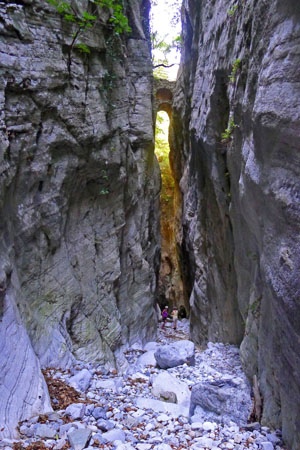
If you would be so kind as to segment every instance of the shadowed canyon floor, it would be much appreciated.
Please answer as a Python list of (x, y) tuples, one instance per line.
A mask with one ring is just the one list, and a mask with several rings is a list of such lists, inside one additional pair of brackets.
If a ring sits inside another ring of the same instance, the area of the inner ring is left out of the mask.
[(194, 348), (195, 366), (184, 364), (164, 370), (155, 366), (158, 352), (162, 358), (162, 348), (170, 357), (171, 348), (175, 348), (175, 357), (182, 354), (182, 347), (194, 344), (187, 342), (189, 329), (188, 320), (179, 321), (178, 331), (174, 331), (169, 322), (165, 330), (159, 329), (157, 342), (149, 343), (144, 348), (132, 347), (127, 353), (128, 368), (124, 374), (119, 374), (114, 370), (91, 364), (78, 364), (68, 371), (58, 371), (50, 368), (45, 373), (54, 412), (36, 417), (19, 424), (21, 439), (17, 441), (4, 440), (0, 446), (6, 450), (30, 450), (47, 449), (64, 450), (68, 449), (81, 450), (85, 448), (91, 450), (97, 448), (123, 450), (178, 450), (189, 449), (198, 450), (211, 449), (242, 450), (246, 449), (283, 450), (280, 431), (272, 431), (257, 424), (247, 424), (247, 418), (252, 406), (249, 386), (241, 367), (238, 348), (230, 345), (208, 343), (206, 350)]

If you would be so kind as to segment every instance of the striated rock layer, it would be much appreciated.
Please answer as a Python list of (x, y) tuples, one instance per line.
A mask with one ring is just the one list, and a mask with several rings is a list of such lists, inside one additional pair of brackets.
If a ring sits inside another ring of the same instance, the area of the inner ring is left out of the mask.
[[(96, 25), (80, 39), (90, 48), (90, 55), (73, 49), (70, 60), (68, 56), (74, 28), (60, 17), (53, 7), (42, 1), (26, 0), (15, 3), (1, 3), (0, 101), (1, 105), (0, 218), (0, 398), (0, 437), (11, 435), (18, 420), (51, 409), (40, 366), (67, 366), (76, 359), (114, 364), (122, 346), (151, 338), (155, 332), (156, 318), (154, 304), (159, 257), (158, 235), (159, 231), (159, 170), (153, 151), (152, 78), (146, 23), (149, 6), (148, 0), (129, 1), (126, 10), (132, 31), (128, 36), (118, 36), (109, 25)], [(71, 2), (76, 11), (81, 11), (82, 1)], [(108, 10), (101, 13), (101, 22), (109, 19)], [(122, 364), (121, 355), (117, 363)]]
[(190, 295), (191, 311), (191, 333), (194, 340), (201, 343), (210, 340), (241, 344), (241, 353), (245, 370), (250, 378), (257, 374), (264, 403), (263, 422), (275, 427), (283, 426), (283, 434), (290, 449), (298, 450), (300, 439), (299, 405), (300, 391), (300, 310), (299, 306), (300, 232), (300, 85), (299, 81), (300, 47), (300, 5), (293, 0), (268, 2), (261, 0), (233, 3), (227, 0), (185, 0), (183, 8), (184, 35), (183, 46), (183, 62), (173, 105), (173, 164), (183, 197), (182, 225), (178, 235), (185, 285)]

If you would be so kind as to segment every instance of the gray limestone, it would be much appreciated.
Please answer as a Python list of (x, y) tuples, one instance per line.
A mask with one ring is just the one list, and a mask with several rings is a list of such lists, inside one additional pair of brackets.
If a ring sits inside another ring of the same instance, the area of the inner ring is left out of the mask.
[(10, 290), (5, 297), (3, 307), (3, 314), (0, 320), (0, 393), (1, 400), (0, 405), (0, 436), (16, 436), (16, 432), (15, 427), (19, 420), (23, 420), (29, 416), (33, 416), (42, 413), (50, 412), (52, 409), (46, 385), (42, 375), (39, 361), (33, 349), (29, 338), (24, 328), (13, 294)]
[(90, 429), (84, 428), (83, 429), (79, 429), (74, 431), (69, 434), (68, 433), (68, 438), (73, 450), (83, 450), (86, 446), (90, 438), (92, 433)]
[(97, 421), (97, 428), (104, 432), (108, 431), (114, 428), (114, 424), (111, 422), (102, 418)]
[(38, 424), (35, 429), (35, 434), (37, 437), (46, 438), (54, 438), (57, 433), (56, 430), (44, 424)]
[(90, 56), (73, 50), (70, 76), (67, 67), (67, 51), (75, 28), (67, 25), (48, 2), (32, 1), (0, 3), (0, 33), (1, 47), (0, 80), (0, 344), (0, 438), (13, 435), (18, 420), (52, 410), (40, 367), (69, 367), (77, 360), (123, 366), (125, 359), (120, 350), (122, 346), (138, 341), (145, 342), (154, 338), (157, 320), (154, 304), (159, 256), (159, 170), (153, 151), (152, 73), (146, 26), (148, 2), (131, 1), (125, 10), (134, 31), (130, 37), (118, 36), (98, 24), (83, 37), (91, 50)]
[(65, 411), (65, 415), (69, 416), (74, 420), (83, 418), (85, 413), (85, 404), (83, 403), (78, 403), (76, 404), (72, 404), (67, 407)]
[[(185, 0), (183, 7), (183, 42), (182, 63), (175, 91), (172, 110), (171, 155), (181, 206), (178, 219), (177, 242), (186, 289), (190, 298), (191, 314), (191, 338), (198, 344), (202, 345), (209, 341), (240, 344), (243, 364), (250, 381), (257, 375), (264, 404), (262, 422), (273, 427), (281, 427), (289, 449), (297, 450), (300, 442), (300, 403), (294, 399), (300, 399), (300, 343), (299, 338), (300, 204), (299, 200), (300, 158), (300, 87), (299, 83), (300, 5), (295, 0), (281, 1), (252, 0), (233, 2), (229, 0)], [(232, 122), (228, 138), (221, 138)]]
[(183, 364), (194, 365), (195, 361), (195, 347), (192, 341), (183, 340), (177, 342), (173, 344), (168, 344), (160, 347), (156, 350), (154, 354), (157, 364), (160, 368), (165, 369), (175, 367)]
[(192, 388), (190, 408), (190, 414), (192, 421), (197, 422), (207, 420), (220, 423), (225, 423), (234, 422), (241, 427), (246, 424), (251, 411), (251, 404), (249, 404), (250, 392), (250, 388), (247, 383), (237, 384), (223, 377), (212, 381), (208, 381), (197, 384)]
[(154, 355), (155, 354), (155, 350), (150, 350), (146, 352), (139, 357), (136, 364), (137, 367), (142, 367), (151, 366), (155, 367), (157, 363)]
[(125, 434), (122, 430), (114, 429), (113, 429), (102, 434), (102, 438), (106, 440), (107, 442), (111, 442), (118, 441), (125, 442)]
[(162, 400), (168, 401), (179, 404), (183, 406), (189, 407), (190, 403), (191, 393), (188, 386), (185, 382), (179, 380), (175, 377), (171, 375), (167, 372), (163, 372), (153, 377), (152, 382), (152, 394), (156, 397)]
[(87, 390), (90, 384), (92, 378), (92, 374), (86, 369), (83, 369), (75, 375), (69, 379), (69, 384), (77, 390), (84, 392)]
[(97, 407), (93, 409), (92, 415), (96, 420), (101, 419), (106, 419), (106, 412), (105, 408), (101, 407)]

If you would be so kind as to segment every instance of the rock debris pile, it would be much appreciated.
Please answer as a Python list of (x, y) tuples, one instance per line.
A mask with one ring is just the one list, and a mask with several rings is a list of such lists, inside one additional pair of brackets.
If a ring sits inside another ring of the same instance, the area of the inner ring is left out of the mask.
[[(181, 450), (185, 449), (200, 450), (245, 450), (283, 450), (280, 430), (272, 431), (256, 423), (247, 425), (247, 418), (251, 409), (250, 388), (241, 367), (237, 348), (229, 345), (209, 343), (205, 351), (195, 348), (191, 342), (186, 340), (187, 322), (182, 320), (176, 333), (170, 327), (158, 333), (158, 342), (148, 343), (143, 349), (136, 345), (127, 352), (128, 367), (124, 374), (119, 374), (114, 370), (91, 364), (78, 363), (73, 369), (64, 372), (49, 368), (46, 372), (46, 379), (49, 386), (52, 404), (55, 411), (20, 423), (19, 429), (21, 438), (19, 441), (4, 440), (0, 446), (6, 450), (39, 449), (67, 450), (92, 450), (96, 448), (122, 450)], [(157, 359), (165, 369), (159, 368), (156, 363)], [(180, 364), (175, 366), (176, 355)], [(57, 399), (54, 395), (57, 388)]]

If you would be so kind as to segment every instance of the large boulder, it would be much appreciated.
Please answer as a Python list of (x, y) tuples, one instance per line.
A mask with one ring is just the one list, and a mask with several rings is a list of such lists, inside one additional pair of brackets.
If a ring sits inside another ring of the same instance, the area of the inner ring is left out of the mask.
[(158, 365), (161, 369), (165, 369), (175, 367), (181, 365), (185, 363), (189, 365), (195, 365), (195, 347), (192, 341), (185, 340), (181, 340), (183, 341), (178, 341), (171, 344), (164, 345), (158, 348), (154, 355)]
[(187, 384), (179, 380), (167, 372), (162, 372), (153, 378), (152, 383), (152, 394), (160, 399), (160, 400), (167, 401), (188, 407), (189, 407), (190, 403), (191, 393)]
[(246, 424), (250, 413), (251, 407), (250, 387), (247, 382), (241, 379), (228, 378), (220, 378), (219, 380), (209, 381), (204, 381), (193, 386), (191, 395), (190, 412), (191, 422), (197, 422), (210, 421), (220, 423), (228, 423), (232, 421), (241, 426)]

